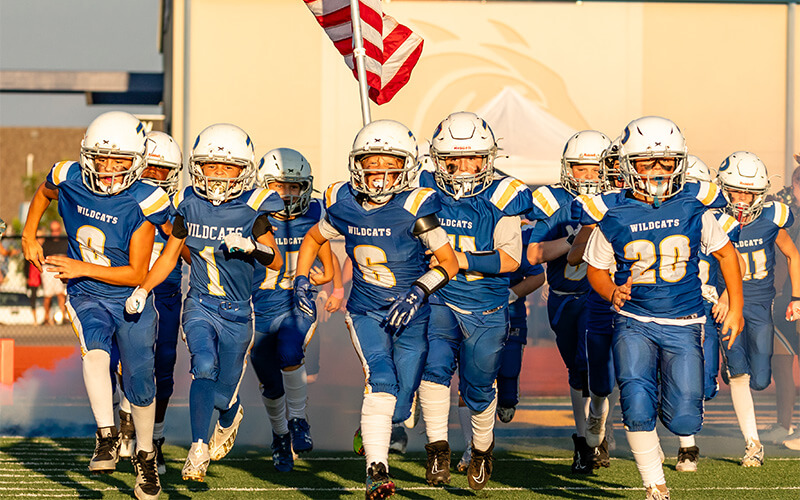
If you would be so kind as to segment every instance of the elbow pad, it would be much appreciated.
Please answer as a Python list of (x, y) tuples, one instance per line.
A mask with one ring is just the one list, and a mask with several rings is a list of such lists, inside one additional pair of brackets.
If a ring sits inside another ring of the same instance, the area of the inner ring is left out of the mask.
[(434, 214), (430, 214), (416, 220), (415, 224), (412, 231), (412, 235), (416, 237), (433, 229), (440, 227), (440, 223), (438, 217)]

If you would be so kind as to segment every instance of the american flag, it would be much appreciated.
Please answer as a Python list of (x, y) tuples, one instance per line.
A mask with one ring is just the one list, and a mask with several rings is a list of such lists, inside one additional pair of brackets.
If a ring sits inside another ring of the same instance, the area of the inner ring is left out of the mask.
[[(408, 82), (412, 70), (420, 57), (423, 45), (423, 39), (411, 30), (382, 12), (381, 0), (359, 0), (363, 42), (366, 53), (366, 71), (370, 98), (379, 105), (388, 102)], [(303, 0), (333, 42), (338, 51), (343, 55), (348, 66), (357, 77), (353, 56), (350, 0)]]

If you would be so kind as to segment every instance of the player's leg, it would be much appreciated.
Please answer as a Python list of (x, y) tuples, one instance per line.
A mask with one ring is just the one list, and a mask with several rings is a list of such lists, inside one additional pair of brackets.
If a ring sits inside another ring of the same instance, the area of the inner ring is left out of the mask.
[(174, 382), (174, 369), (177, 357), (177, 343), (180, 326), (180, 316), (182, 300), (180, 292), (173, 295), (154, 295), (156, 311), (158, 312), (158, 323), (155, 353), (156, 403), (155, 421), (153, 434), (154, 444), (156, 448), (159, 474), (163, 474), (167, 471), (163, 455), (161, 450), (165, 440), (164, 437), (165, 417), (170, 398), (173, 392)]
[(307, 381), (306, 368), (304, 364), (305, 347), (314, 335), (318, 323), (309, 321), (308, 317), (304, 315), (291, 314), (281, 322), (278, 332), (278, 342), (279, 364), (282, 376), (293, 448), (296, 453), (309, 452), (314, 448), (306, 412), (307, 396)]
[(507, 423), (512, 420), (519, 400), (519, 379), (521, 372), (523, 355), (527, 334), (527, 326), (516, 327), (512, 326), (509, 331), (509, 336), (502, 353), (499, 373), (497, 378), (498, 404), (497, 414), (501, 422)]
[[(599, 329), (591, 325), (587, 326), (586, 345), (588, 368), (588, 377), (590, 397), (590, 405), (587, 417), (587, 427), (586, 438), (588, 447), (596, 447), (594, 468), (610, 467), (609, 446), (605, 431), (610, 423), (609, 415), (612, 409), (609, 397), (614, 391), (616, 382), (614, 374), (613, 356), (611, 347), (613, 336), (610, 329), (613, 316), (609, 316), (608, 329)], [(595, 318), (591, 317), (590, 321)]]
[(772, 442), (779, 445), (791, 437), (796, 438), (796, 430), (792, 423), (793, 412), (796, 399), (796, 389), (793, 376), (793, 362), (795, 357), (800, 350), (800, 337), (796, 331), (795, 322), (786, 321), (781, 312), (786, 310), (788, 298), (780, 297), (775, 299), (773, 310), (779, 312), (773, 319), (775, 330), (775, 336), (772, 361), (772, 370), (775, 387), (777, 422), (767, 431), (760, 433), (762, 440), (768, 442)]

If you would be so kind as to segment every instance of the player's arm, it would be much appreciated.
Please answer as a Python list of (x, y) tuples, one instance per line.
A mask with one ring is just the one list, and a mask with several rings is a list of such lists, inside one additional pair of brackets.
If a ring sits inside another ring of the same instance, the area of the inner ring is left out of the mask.
[(331, 249), (330, 242), (326, 241), (320, 248), (317, 256), (321, 262), (323, 267), (323, 272), (317, 272), (318, 268), (314, 267), (312, 272), (310, 272), (309, 277), (311, 281), (314, 285), (322, 285), (332, 281), (338, 267), (335, 261)]
[(587, 226), (582, 226), (576, 235), (569, 251), (567, 255), (567, 261), (571, 266), (576, 266), (582, 263), (584, 253), (589, 237), (596, 226), (597, 225), (585, 225)]
[(113, 285), (122, 286), (138, 286), (144, 279), (148, 272), (148, 266), (152, 252), (155, 231), (155, 227), (149, 221), (144, 221), (131, 237), (129, 244), (128, 265), (111, 267), (74, 259), (61, 255), (48, 256), (45, 260), (46, 270), (56, 273), (56, 277), (63, 280), (84, 277), (90, 278)]
[(522, 243), (519, 216), (504, 216), (498, 222), (493, 233), (493, 239), (495, 243), (494, 250), (488, 251), (455, 252), (459, 269), (495, 275), (515, 271), (521, 263)]
[(59, 191), (57, 187), (45, 181), (38, 188), (31, 201), (21, 239), (23, 253), (27, 261), (32, 262), (41, 272), (44, 261), (45, 260), (41, 244), (37, 241), (36, 234), (39, 224), (44, 213), (49, 206), (51, 201), (57, 199)]
[(322, 246), (329, 241), (322, 234), (319, 227), (321, 223), (317, 223), (309, 229), (302, 241), (298, 254), (295, 277), (303, 276), (307, 278)]
[(344, 297), (344, 288), (342, 276), (342, 270), (338, 259), (335, 254), (331, 252), (333, 263), (333, 290), (326, 302), (325, 309), (331, 314), (340, 308)]
[[(185, 237), (182, 232), (174, 231), (171, 235), (161, 253), (154, 263), (147, 275), (139, 287), (141, 289), (148, 293), (166, 279), (174, 268), (180, 258), (186, 242)], [(182, 224), (182, 217), (179, 222)]]
[(535, 275), (527, 276), (520, 282), (510, 288), (511, 296), (510, 294), (509, 302), (513, 302), (519, 298), (524, 297), (533, 292), (543, 285), (545, 281), (545, 273), (540, 273)]
[(789, 277), (791, 284), (791, 298), (785, 314), (786, 320), (793, 321), (800, 319), (800, 254), (791, 237), (785, 229), (781, 228), (778, 232), (775, 242), (776, 245), (786, 258)]
[(711, 254), (718, 260), (728, 296), (728, 311), (723, 322), (721, 333), (721, 339), (728, 342), (728, 349), (732, 346), (736, 338), (743, 329), (744, 323), (742, 312), (743, 304), (742, 277), (742, 271), (740, 267), (740, 261), (741, 257), (729, 240), (724, 246)]
[(527, 252), (527, 258), (532, 265), (539, 264), (551, 261), (567, 253), (571, 247), (568, 237), (564, 237), (555, 240), (538, 242), (529, 244)]
[(626, 301), (630, 300), (631, 296), (632, 279), (629, 275), (627, 282), (621, 285), (616, 285), (609, 274), (608, 269), (603, 269), (597, 268), (589, 264), (587, 267), (587, 278), (591, 286), (599, 295), (612, 304), (616, 311), (620, 311)]

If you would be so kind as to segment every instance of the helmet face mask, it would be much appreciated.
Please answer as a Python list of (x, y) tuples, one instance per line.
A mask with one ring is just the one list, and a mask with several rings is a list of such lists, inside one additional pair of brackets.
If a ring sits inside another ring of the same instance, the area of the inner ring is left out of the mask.
[(258, 169), (258, 185), (269, 189), (271, 183), (277, 182), (285, 184), (296, 184), (299, 188), (297, 194), (289, 192), (279, 193), (284, 201), (286, 218), (292, 218), (303, 214), (309, 209), (313, 187), (313, 178), (310, 164), (304, 156), (295, 150), (287, 148), (278, 148), (270, 151), (261, 158)]
[[(728, 203), (726, 211), (742, 224), (746, 224), (756, 219), (761, 214), (770, 187), (770, 183), (766, 166), (754, 153), (739, 151), (728, 156), (720, 166), (717, 180)], [(746, 202), (740, 193), (752, 194), (752, 201)]]
[(670, 198), (682, 190), (685, 183), (686, 171), (686, 149), (685, 140), (679, 128), (670, 120), (661, 117), (649, 116), (632, 121), (624, 130), (620, 144), (620, 168), (627, 187), (640, 197), (651, 202), (655, 207), (659, 207), (664, 200)]
[(602, 190), (606, 191), (624, 187), (624, 181), (622, 177), (620, 169), (619, 150), (619, 137), (610, 143), (612, 144), (601, 154), (601, 170)]
[[(83, 183), (92, 193), (100, 195), (115, 195), (131, 186), (140, 176), (145, 167), (146, 144), (144, 127), (140, 121), (129, 113), (115, 111), (101, 114), (88, 126), (81, 144), (80, 163)], [(110, 164), (121, 165), (117, 160), (131, 161), (124, 169), (109, 169), (104, 166)]]
[[(256, 171), (254, 161), (254, 146), (248, 135), (239, 127), (229, 124), (216, 124), (208, 127), (199, 134), (195, 142), (189, 161), (189, 170), (194, 192), (199, 196), (206, 199), (216, 206), (235, 198), (251, 188), (255, 179)], [(237, 166), (240, 170), (237, 176), (233, 177), (206, 174), (204, 167), (208, 164), (220, 164)]]
[(355, 139), (349, 157), (350, 183), (354, 190), (364, 195), (374, 203), (381, 204), (388, 202), (394, 195), (409, 189), (418, 169), (416, 158), (418, 150), (415, 138), (409, 129), (398, 122), (391, 120), (378, 120), (368, 124), (360, 130)]
[[(566, 142), (561, 160), (561, 175), (560, 182), (563, 187), (574, 196), (595, 194), (600, 192), (603, 188), (601, 159), (603, 154), (611, 145), (611, 141), (603, 134), (594, 130), (585, 130), (575, 134)], [(582, 174), (577, 177), (575, 175), (575, 167), (583, 166), (582, 170), (597, 171), (597, 178), (586, 178), (594, 175)]]
[[(177, 191), (183, 161), (182, 152), (173, 138), (164, 132), (153, 131), (147, 134), (147, 154), (146, 159), (147, 165), (141, 178), (142, 182), (162, 188), (171, 196)], [(147, 176), (149, 167), (153, 167), (166, 170), (166, 175), (163, 179)]]
[(438, 125), (433, 135), (430, 151), (435, 167), (434, 176), (438, 186), (446, 193), (456, 199), (478, 195), (490, 186), (494, 178), (494, 161), (497, 155), (498, 147), (493, 133), (487, 122), (471, 112), (457, 112), (449, 115)]

